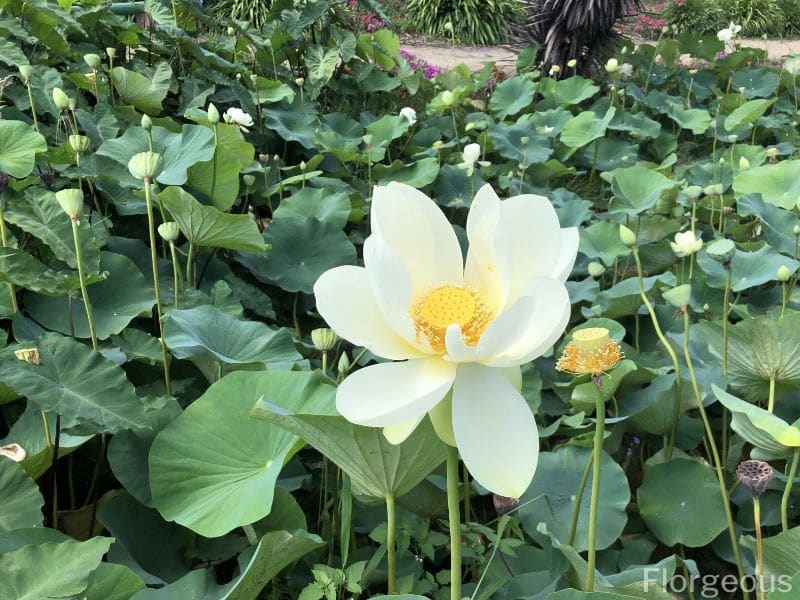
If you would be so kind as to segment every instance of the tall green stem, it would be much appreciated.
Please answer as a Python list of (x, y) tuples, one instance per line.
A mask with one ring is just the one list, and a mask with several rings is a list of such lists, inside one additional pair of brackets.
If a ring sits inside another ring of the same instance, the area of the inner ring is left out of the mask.
[[(3, 248), (8, 247), (7, 233), (4, 216), (4, 198), (0, 197), (0, 239)], [(7, 283), (10, 295), (11, 302), (13, 313), (18, 313), (19, 309), (16, 297), (15, 284)]]
[(79, 241), (78, 223), (77, 219), (70, 219), (71, 223), (78, 271), (82, 295), (92, 343), (94, 350), (98, 351), (98, 345), (92, 308), (88, 294), (86, 283), (81, 247)]
[(179, 309), (179, 278), (180, 280), (178, 259), (174, 242), (170, 241), (169, 243), (170, 247), (172, 266), (173, 266), (174, 292), (174, 305), (175, 309)]
[(451, 565), (451, 600), (461, 600), (461, 548), (459, 494), (458, 485), (459, 481), (458, 454), (457, 448), (448, 445), (446, 465), (447, 475), (447, 491), (450, 543)]
[(395, 500), (393, 495), (388, 494), (385, 499), (387, 514), (387, 535), (386, 539), (387, 549), (387, 561), (388, 569), (387, 584), (388, 594), (394, 594), (396, 590), (396, 527)]
[(776, 381), (774, 375), (770, 377), (769, 384), (768, 406), (768, 410), (771, 414), (774, 410), (775, 396), (775, 391)]
[(759, 600), (764, 600), (765, 596), (764, 573), (763, 545), (762, 541), (761, 522), (760, 500), (759, 496), (753, 496), (753, 502), (754, 522), (756, 535), (757, 557), (757, 564), (758, 596)]
[[(685, 307), (682, 311), (684, 320), (683, 351), (698, 409), (702, 419), (708, 444), (710, 448), (727, 522), (727, 526), (740, 581), (744, 578), (745, 574), (732, 514), (730, 507), (730, 501), (724, 475), (723, 467), (718, 450), (715, 437), (706, 412), (695, 374), (689, 348), (690, 321), (688, 311)], [(743, 588), (742, 592), (745, 600), (749, 598), (747, 590)]]
[(795, 448), (793, 452), (791, 464), (781, 502), (781, 515), (782, 531), (784, 532), (788, 531), (788, 503), (797, 469), (800, 456), (800, 448)]
[(151, 179), (147, 176), (144, 180), (144, 185), (148, 224), (151, 255), (151, 265), (153, 277), (159, 333), (159, 337), (162, 349), (162, 355), (164, 363), (164, 379), (166, 392), (172, 395), (169, 372), (169, 355), (164, 338), (163, 327), (160, 284), (158, 272), (157, 251), (151, 187)]
[(605, 415), (605, 404), (601, 395), (597, 393), (596, 402), (596, 424), (593, 448), (592, 483), (590, 503), (588, 541), (587, 576), (585, 591), (589, 592), (593, 591), (596, 565), (596, 540), (597, 522), (601, 476), (601, 465), (604, 435)]
[(643, 273), (641, 262), (637, 248), (633, 245), (632, 250), (637, 269), (640, 296), (647, 309), (657, 335), (661, 343), (669, 355), (672, 361), (676, 379), (675, 384), (676, 389), (675, 394), (675, 405), (673, 419), (674, 420), (666, 452), (666, 459), (671, 460), (676, 438), (678, 421), (680, 417), (681, 407), (681, 370), (677, 355), (666, 338), (660, 326), (653, 306), (649, 300), (644, 290)]
[(194, 264), (194, 247), (192, 242), (189, 242), (188, 251), (186, 271), (187, 286), (193, 289), (194, 285), (194, 274), (193, 270)]
[(26, 83), (27, 92), (32, 115), (33, 125), (36, 132), (39, 132), (39, 127), (35, 104), (34, 103), (31, 84), (28, 78), (25, 83)]
[(576, 496), (575, 505), (573, 513), (572, 521), (567, 542), (568, 545), (573, 546), (577, 529), (583, 497), (591, 468), (594, 461), (594, 454), (591, 453), (588, 460), (580, 481), (578, 490)]
[(727, 378), (728, 350), (728, 331), (729, 309), (729, 303), (732, 279), (732, 267), (728, 263), (725, 267), (727, 272), (726, 284), (724, 289), (723, 308), (723, 348), (722, 365), (723, 373)]

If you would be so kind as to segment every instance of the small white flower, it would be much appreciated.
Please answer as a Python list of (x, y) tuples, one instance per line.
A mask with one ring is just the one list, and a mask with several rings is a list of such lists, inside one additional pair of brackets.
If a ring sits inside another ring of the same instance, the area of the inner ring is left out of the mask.
[(400, 116), (405, 117), (409, 122), (413, 126), (417, 121), (417, 117), (416, 112), (413, 108), (409, 107), (405, 107), (400, 110)]
[(702, 239), (696, 238), (694, 233), (690, 230), (686, 230), (688, 231), (676, 233), (674, 238), (674, 242), (670, 242), (671, 247), (676, 256), (681, 257), (689, 256), (695, 253), (701, 249), (703, 245)]
[(605, 66), (605, 70), (609, 73), (613, 73), (619, 70), (619, 64), (617, 58), (610, 58), (607, 62)]
[(480, 144), (476, 143), (472, 143), (464, 147), (463, 154), (464, 161), (456, 166), (467, 171), (467, 176), (471, 177), (474, 171), (475, 164), (482, 166), (488, 166), (492, 163), (488, 161), (483, 161), (479, 160), (481, 152)]
[(633, 66), (629, 63), (622, 63), (624, 64), (620, 65), (619, 70), (620, 74), (625, 77), (629, 77), (632, 75), (633, 71)]
[(232, 107), (227, 109), (224, 115), (224, 121), (229, 124), (237, 124), (242, 132), (249, 132), (248, 128), (253, 126), (254, 122), (251, 116), (240, 108)]

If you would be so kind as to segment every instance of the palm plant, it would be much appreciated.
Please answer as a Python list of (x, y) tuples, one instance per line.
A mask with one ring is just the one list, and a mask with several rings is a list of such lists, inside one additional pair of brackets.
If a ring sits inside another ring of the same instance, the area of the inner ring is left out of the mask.
[(516, 39), (523, 43), (537, 42), (545, 73), (555, 64), (563, 69), (568, 61), (575, 59), (582, 65), (602, 62), (614, 53), (619, 35), (613, 28), (617, 21), (633, 14), (641, 8), (640, 0), (521, 0), (525, 6), (526, 17), (522, 25), (516, 28)]

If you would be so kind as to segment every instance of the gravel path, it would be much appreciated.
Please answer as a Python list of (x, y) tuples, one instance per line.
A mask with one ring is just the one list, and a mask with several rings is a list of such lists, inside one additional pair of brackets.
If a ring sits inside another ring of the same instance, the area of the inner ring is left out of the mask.
[[(505, 46), (459, 46), (439, 45), (414, 41), (403, 42), (403, 48), (423, 60), (443, 68), (451, 68), (463, 63), (475, 70), (480, 70), (486, 61), (492, 61), (505, 70), (513, 72), (517, 54), (512, 48)], [(788, 54), (800, 53), (800, 40), (777, 40), (745, 39), (739, 42), (744, 46), (762, 48), (766, 45), (770, 58), (778, 59)]]

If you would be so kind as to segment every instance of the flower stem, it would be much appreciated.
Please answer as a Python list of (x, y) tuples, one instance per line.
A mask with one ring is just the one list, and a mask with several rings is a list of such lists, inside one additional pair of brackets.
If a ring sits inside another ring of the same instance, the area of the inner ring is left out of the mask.
[(726, 265), (727, 275), (724, 291), (723, 306), (723, 348), (722, 365), (723, 373), (727, 378), (728, 350), (728, 331), (729, 309), (729, 303), (732, 278), (732, 266)]
[(25, 83), (26, 83), (27, 92), (32, 115), (33, 125), (36, 132), (39, 132), (39, 127), (37, 115), (32, 93), (32, 87), (29, 79), (27, 79)]
[(575, 506), (567, 543), (569, 546), (573, 546), (577, 529), (582, 501), (591, 467), (594, 461), (594, 454), (590, 453), (587, 463), (582, 475), (576, 496)]
[(92, 345), (94, 350), (98, 351), (98, 345), (91, 303), (88, 294), (86, 283), (82, 254), (80, 246), (77, 219), (70, 219), (71, 223), (77, 263), (79, 277), (83, 301), (87, 318)]
[(151, 265), (153, 277), (159, 333), (159, 338), (162, 349), (162, 353), (164, 364), (164, 375), (165, 387), (167, 394), (172, 395), (169, 372), (169, 355), (164, 338), (160, 286), (158, 271), (157, 254), (151, 185), (151, 179), (148, 177), (144, 179), (144, 185), (148, 224), (151, 255)]
[[(7, 233), (4, 216), (4, 198), (0, 197), (0, 239), (3, 248), (8, 247)], [(9, 290), (12, 308), (13, 312), (15, 313), (19, 312), (19, 309), (16, 297), (15, 285), (9, 282), (7, 285)]]
[(771, 414), (774, 409), (776, 380), (774, 375), (770, 376), (769, 385), (768, 406), (768, 410)]
[[(688, 311), (685, 307), (682, 311), (684, 320), (683, 351), (697, 405), (704, 427), (708, 444), (710, 448), (715, 470), (717, 477), (727, 522), (727, 526), (740, 581), (744, 578), (745, 574), (730, 506), (730, 501), (722, 464), (717, 447), (716, 440), (703, 404), (693, 365), (689, 348), (690, 323)], [(745, 599), (749, 598), (747, 590), (743, 588), (742, 592)]]
[(659, 324), (658, 319), (653, 306), (649, 300), (644, 290), (643, 273), (641, 262), (637, 248), (635, 246), (631, 248), (637, 268), (640, 296), (647, 309), (657, 335), (661, 343), (669, 355), (672, 361), (675, 374), (675, 405), (672, 429), (667, 447), (665, 452), (667, 460), (671, 460), (677, 432), (678, 421), (680, 417), (681, 407), (681, 371), (677, 356), (673, 349), (666, 338)]
[(387, 535), (386, 539), (387, 549), (387, 564), (388, 566), (387, 587), (389, 595), (394, 594), (396, 590), (396, 525), (395, 500), (393, 495), (387, 494), (385, 499), (387, 514)]
[(764, 577), (763, 545), (762, 541), (760, 501), (759, 496), (753, 496), (753, 502), (754, 524), (755, 525), (757, 552), (757, 564), (758, 572), (757, 576), (758, 582), (758, 596), (759, 600), (764, 600), (765, 596)]
[(193, 270), (194, 264), (194, 247), (192, 242), (189, 242), (188, 251), (186, 271), (187, 286), (193, 289), (194, 285), (194, 274)]
[(458, 452), (457, 448), (448, 445), (447, 450), (446, 468), (447, 472), (447, 492), (450, 540), (451, 568), (451, 600), (461, 600), (461, 544), (458, 481), (459, 483)]
[(587, 575), (585, 591), (592, 592), (594, 587), (596, 560), (596, 535), (601, 476), (601, 465), (604, 435), (605, 415), (605, 402), (599, 393), (596, 398), (596, 424), (593, 451), (592, 482), (589, 517)]
[(781, 515), (782, 531), (784, 532), (788, 531), (788, 502), (796, 473), (800, 456), (800, 448), (795, 448), (793, 452), (791, 464), (781, 502)]
[(169, 243), (173, 268), (174, 290), (174, 305), (175, 309), (179, 309), (179, 281), (180, 277), (179, 272), (179, 265), (174, 242), (170, 241)]

